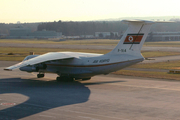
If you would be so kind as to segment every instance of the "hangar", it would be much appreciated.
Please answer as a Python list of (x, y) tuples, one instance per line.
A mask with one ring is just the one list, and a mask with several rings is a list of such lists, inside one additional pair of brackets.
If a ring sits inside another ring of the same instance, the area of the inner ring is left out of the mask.
[(146, 41), (180, 41), (180, 32), (153, 32), (149, 33), (149, 34)]

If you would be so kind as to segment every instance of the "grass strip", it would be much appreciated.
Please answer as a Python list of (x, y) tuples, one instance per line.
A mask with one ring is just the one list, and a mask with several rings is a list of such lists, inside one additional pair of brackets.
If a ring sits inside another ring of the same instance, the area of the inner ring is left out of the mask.
[(43, 40), (35, 39), (0, 39), (0, 43), (13, 43), (24, 44), (22, 43), (31, 44), (54, 44), (69, 45), (113, 45), (113, 46), (117, 45), (117, 44), (120, 40), (103, 39), (94, 39), (78, 40), (67, 40), (63, 41), (57, 40), (47, 40), (41, 39)]
[(148, 58), (152, 57), (150, 58), (154, 57), (158, 57), (167, 56), (171, 56), (180, 55), (180, 52), (171, 52), (157, 51), (143, 51), (141, 52), (143, 56), (143, 57)]
[(142, 71), (128, 70), (119, 70), (121, 71), (113, 72), (113, 74), (120, 75), (132, 76), (137, 77), (141, 77), (152, 78), (165, 79), (176, 80), (180, 80), (180, 74), (170, 74), (166, 72), (161, 72), (153, 71), (155, 72), (149, 71)]
[(144, 46), (155, 47), (180, 47), (180, 41), (163, 41), (159, 42), (145, 42)]
[[(22, 43), (31, 44), (58, 44), (75, 45), (106, 45), (111, 46), (109, 45), (116, 46), (119, 41), (119, 39), (116, 40), (112, 39), (92, 39), (76, 40), (69, 40), (61, 41), (58, 39), (0, 39), (0, 43), (15, 43), (24, 44)], [(160, 42), (145, 42), (144, 46), (155, 47), (180, 47), (180, 41), (164, 41)]]
[(177, 69), (178, 68), (179, 70), (180, 66), (180, 61), (179, 60), (177, 61), (173, 61), (165, 62), (151, 63), (137, 64), (136, 64), (130, 67), (133, 68), (141, 68), (144, 69), (142, 68), (147, 69), (168, 69), (166, 70), (173, 69)]

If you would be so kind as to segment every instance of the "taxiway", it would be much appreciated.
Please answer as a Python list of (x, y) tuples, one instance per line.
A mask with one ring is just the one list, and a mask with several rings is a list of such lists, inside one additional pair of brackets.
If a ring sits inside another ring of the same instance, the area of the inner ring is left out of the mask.
[[(130, 120), (141, 120), (139, 119), (148, 120), (159, 120), (170, 119), (174, 120), (180, 118), (180, 113), (179, 109), (180, 103), (180, 82), (167, 80), (133, 77), (123, 76), (117, 75), (97, 76), (88, 81), (62, 82), (56, 82), (55, 79), (56, 75), (50, 74), (44, 78), (40, 79), (35, 78), (35, 75), (23, 72), (17, 70), (9, 72), (7, 71), (3, 71), (3, 66), (7, 66), (5, 61), (4, 63), (0, 65), (0, 120), (17, 120), (15, 119), (28, 120), (36, 119), (43, 120), (57, 120), (61, 119), (66, 120)], [(8, 61), (7, 64), (11, 64)]]

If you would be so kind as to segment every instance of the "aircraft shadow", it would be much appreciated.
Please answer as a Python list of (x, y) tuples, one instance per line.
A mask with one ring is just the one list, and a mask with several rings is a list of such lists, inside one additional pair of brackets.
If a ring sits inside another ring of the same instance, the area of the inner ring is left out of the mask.
[[(79, 82), (66, 83), (66, 82), (46, 81), (40, 81), (28, 79), (15, 78), (12, 78), (8, 79), (0, 79), (0, 96), (1, 94), (14, 93), (21, 94), (26, 96), (30, 99), (22, 103), (6, 109), (0, 110), (0, 117), (2, 118), (15, 119), (19, 119), (35, 114), (39, 113), (46, 110), (62, 106), (69, 105), (86, 102), (88, 99), (90, 94), (90, 90), (82, 84)], [(21, 81), (19, 82), (16, 81)]]
[(104, 84), (109, 83), (124, 82), (126, 81), (111, 81), (105, 82), (85, 83), (80, 83), (79, 81), (69, 82), (44, 81), (31, 79), (12, 78), (8, 78), (10, 79), (0, 79), (0, 94), (15, 93), (23, 95), (28, 97), (29, 99), (26, 101), (20, 104), (15, 105), (15, 106), (0, 110), (0, 114), (1, 118), (16, 119), (20, 119), (26, 117), (51, 109), (58, 107), (80, 103), (84, 103), (84, 102), (88, 101), (90, 94), (91, 93), (89, 88), (84, 85)]

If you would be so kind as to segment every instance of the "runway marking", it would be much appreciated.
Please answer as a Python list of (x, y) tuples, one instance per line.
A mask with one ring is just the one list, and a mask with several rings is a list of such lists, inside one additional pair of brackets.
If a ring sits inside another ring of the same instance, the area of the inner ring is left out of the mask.
[(17, 104), (15, 103), (1, 103), (0, 105), (6, 106), (15, 105)]
[(122, 84), (110, 83), (111, 85), (115, 85), (124, 86), (131, 87), (144, 88), (149, 89), (153, 89), (166, 90), (176, 91), (180, 91), (180, 87), (179, 89), (168, 88), (154, 87), (143, 86), (133, 85), (128, 85)]

